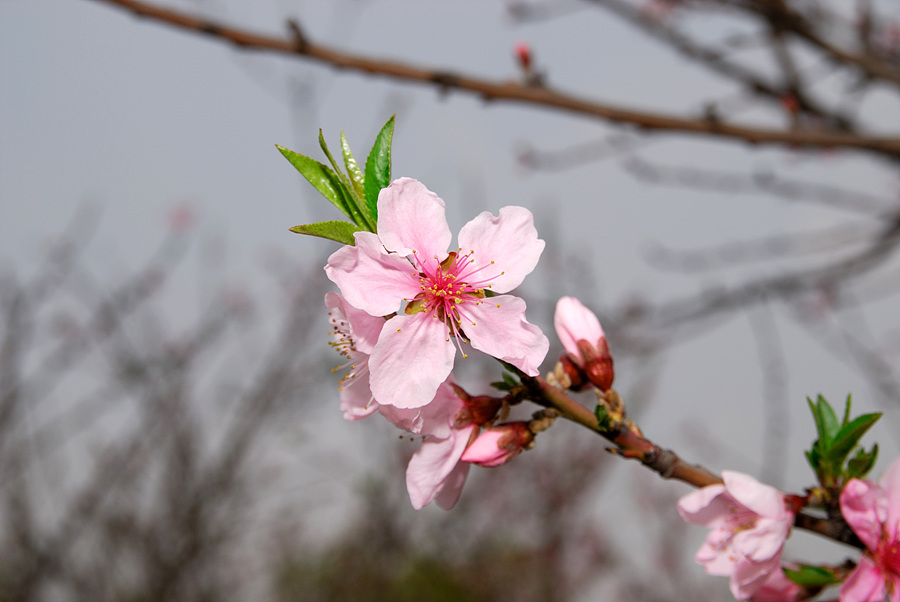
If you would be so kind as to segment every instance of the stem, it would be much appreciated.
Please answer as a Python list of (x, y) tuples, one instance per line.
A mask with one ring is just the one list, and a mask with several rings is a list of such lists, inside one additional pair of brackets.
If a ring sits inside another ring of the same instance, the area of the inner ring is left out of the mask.
[[(560, 415), (593, 431), (615, 445), (609, 452), (626, 458), (637, 460), (664, 478), (678, 480), (699, 488), (723, 483), (721, 478), (702, 466), (685, 462), (672, 450), (662, 448), (643, 436), (637, 428), (628, 421), (614, 421), (609, 428), (602, 428), (595, 414), (561, 390), (540, 377), (529, 377), (519, 372), (524, 389), (524, 397), (542, 406), (556, 409)], [(799, 512), (795, 515), (795, 527), (806, 530), (859, 549), (864, 549), (863, 544), (842, 519), (821, 518)]]

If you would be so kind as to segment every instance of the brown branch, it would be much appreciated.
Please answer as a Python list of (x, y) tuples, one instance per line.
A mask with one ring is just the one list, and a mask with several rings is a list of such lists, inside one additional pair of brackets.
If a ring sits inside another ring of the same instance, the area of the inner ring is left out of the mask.
[[(636, 460), (666, 479), (675, 479), (699, 488), (723, 483), (721, 478), (702, 466), (690, 464), (680, 458), (674, 451), (662, 448), (644, 437), (637, 428), (625, 422), (620, 422), (610, 428), (602, 428), (594, 414), (588, 409), (542, 378), (532, 378), (520, 374), (521, 380), (528, 391), (527, 398), (539, 404), (558, 410), (562, 416), (593, 431), (615, 445), (610, 451), (623, 457)], [(844, 544), (862, 549), (863, 545), (843, 520), (826, 519), (799, 512), (795, 518), (795, 526), (821, 535)]]
[(621, 0), (589, 0), (603, 7), (655, 39), (667, 45), (685, 57), (698, 62), (719, 75), (740, 83), (753, 93), (765, 96), (779, 102), (789, 91), (796, 96), (799, 108), (803, 111), (826, 120), (841, 130), (854, 130), (856, 126), (850, 116), (828, 109), (800, 91), (798, 86), (779, 87), (770, 83), (751, 70), (735, 62), (727, 60), (722, 51), (700, 45), (690, 38), (628, 3)]
[(786, 144), (799, 146), (852, 148), (876, 153), (893, 158), (900, 158), (900, 137), (879, 137), (814, 130), (798, 130), (788, 131), (728, 124), (714, 119), (693, 119), (636, 111), (597, 102), (543, 87), (522, 84), (511, 81), (499, 82), (464, 75), (444, 70), (429, 69), (394, 61), (377, 59), (341, 51), (311, 42), (306, 37), (273, 37), (223, 25), (216, 22), (135, 0), (98, 0), (192, 32), (206, 34), (242, 47), (302, 57), (331, 66), (431, 85), (444, 92), (453, 90), (473, 93), (488, 101), (508, 101), (581, 114), (621, 124), (630, 124), (646, 130), (663, 131), (744, 141), (754, 144)]

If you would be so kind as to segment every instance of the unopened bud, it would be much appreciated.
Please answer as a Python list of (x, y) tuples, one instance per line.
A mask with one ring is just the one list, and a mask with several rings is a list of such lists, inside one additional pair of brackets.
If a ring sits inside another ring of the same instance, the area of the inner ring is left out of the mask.
[[(613, 360), (609, 351), (607, 342), (605, 336), (599, 340), (598, 347), (593, 349), (591, 355), (587, 357), (583, 368), (588, 380), (603, 392), (610, 390), (614, 380), (614, 373)], [(585, 341), (579, 341), (579, 345)]]
[(525, 73), (530, 72), (532, 63), (531, 47), (525, 42), (518, 42), (514, 48), (514, 53), (518, 60), (520, 66)]
[(498, 466), (505, 463), (532, 445), (534, 439), (534, 435), (526, 422), (512, 422), (495, 426), (485, 431), (467, 447), (460, 460), (488, 467)]

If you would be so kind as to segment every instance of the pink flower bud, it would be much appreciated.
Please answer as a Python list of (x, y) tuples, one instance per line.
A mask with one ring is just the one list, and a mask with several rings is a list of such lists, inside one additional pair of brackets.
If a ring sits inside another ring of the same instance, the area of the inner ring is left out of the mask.
[(514, 52), (523, 71), (528, 72), (531, 70), (532, 58), (531, 49), (527, 42), (518, 42), (514, 48)]
[(486, 430), (473, 441), (462, 455), (461, 460), (487, 467), (498, 466), (505, 463), (531, 445), (535, 435), (530, 431), (526, 422), (512, 422), (502, 424)]
[[(572, 364), (584, 372), (586, 379), (604, 392), (611, 388), (614, 378), (613, 362), (604, 332), (595, 314), (588, 309), (577, 299), (570, 297), (561, 297), (557, 304), (554, 321), (557, 334)], [(573, 389), (579, 388), (574, 384), (582, 381), (569, 375), (573, 383)]]

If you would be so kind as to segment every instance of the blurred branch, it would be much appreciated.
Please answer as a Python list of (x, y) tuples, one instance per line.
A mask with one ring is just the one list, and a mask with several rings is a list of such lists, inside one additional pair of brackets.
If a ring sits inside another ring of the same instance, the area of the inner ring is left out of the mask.
[(420, 82), (437, 88), (442, 92), (456, 90), (474, 93), (487, 101), (509, 101), (572, 112), (645, 129), (745, 141), (753, 144), (772, 143), (819, 147), (843, 147), (873, 152), (895, 160), (900, 158), (900, 138), (873, 136), (808, 129), (800, 130), (782, 130), (727, 124), (718, 119), (703, 118), (693, 119), (631, 110), (597, 102), (556, 91), (546, 87), (522, 84), (511, 81), (500, 82), (473, 77), (445, 70), (428, 69), (394, 61), (375, 59), (367, 56), (345, 52), (311, 42), (294, 22), (290, 37), (274, 37), (220, 24), (214, 21), (135, 0), (97, 0), (173, 26), (233, 43), (240, 47), (303, 57), (342, 69), (350, 69), (404, 80)]

